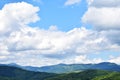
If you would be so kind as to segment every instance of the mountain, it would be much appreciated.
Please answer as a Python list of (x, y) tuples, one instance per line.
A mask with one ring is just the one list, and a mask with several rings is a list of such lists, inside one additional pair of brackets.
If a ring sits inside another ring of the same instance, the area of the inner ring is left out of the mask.
[(15, 63), (10, 63), (8, 64), (0, 64), (0, 66), (6, 66), (17, 67), (19, 68), (23, 66), (21, 66)]
[(85, 70), (85, 71), (74, 73), (63, 74), (53, 77), (46, 79), (47, 80), (120, 80), (120, 73), (119, 72), (115, 72), (100, 70)]
[[(116, 63), (102, 62), (104, 63), (94, 64), (96, 65), (92, 66), (94, 70), (95, 69), (108, 70), (113, 71), (120, 71), (120, 65), (114, 64)], [(91, 69), (91, 68), (90, 67), (90, 69)]]
[(0, 80), (45, 80), (47, 78), (52, 77), (58, 75), (56, 74), (50, 73), (40, 72), (36, 72), (24, 70), (20, 68), (9, 66), (2, 66), (1, 64), (0, 69)]
[(14, 67), (21, 68), (25, 70), (33, 71), (38, 72), (39, 71), (40, 73), (39, 68), (41, 67), (37, 67), (27, 66), (22, 66), (15, 63), (11, 63), (9, 64), (0, 64), (0, 66), (9, 66)]
[(52, 73), (38, 72), (24, 70), (20, 68), (9, 66), (2, 66), (1, 64), (0, 69), (0, 80), (120, 80), (120, 72), (110, 71), (100, 70), (96, 70), (90, 69), (92, 70), (87, 70), (79, 72), (79, 71), (68, 73), (56, 74)]
[(47, 66), (41, 67), (37, 70), (43, 72), (58, 73), (63, 73), (77, 71), (81, 71), (89, 69), (96, 69), (105, 70), (116, 71), (120, 71), (120, 65), (114, 64), (116, 63), (102, 62), (104, 63), (94, 64), (61, 64), (49, 66)]
[(38, 72), (42, 72), (55, 73), (64, 73), (68, 72), (66, 73), (77, 71), (82, 71), (90, 69), (96, 69), (103, 70), (116, 71), (120, 71), (120, 65), (118, 65), (114, 63), (106, 62), (102, 62), (104, 63), (94, 64), (61, 64), (49, 66), (38, 67), (26, 66), (22, 66), (15, 64), (12, 63), (12, 65), (10, 64), (6, 65), (9, 66), (13, 66), (21, 68), (26, 70)]

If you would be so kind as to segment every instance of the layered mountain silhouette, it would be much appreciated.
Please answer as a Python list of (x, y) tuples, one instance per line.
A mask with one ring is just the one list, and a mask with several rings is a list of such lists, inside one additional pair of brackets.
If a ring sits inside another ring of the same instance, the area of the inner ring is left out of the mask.
[[(65, 64), (60, 64), (51, 66), (47, 66), (41, 67), (37, 70), (43, 72), (57, 73), (63, 73), (77, 71), (82, 71), (90, 69), (96, 69), (103, 70), (116, 71), (120, 71), (120, 65), (114, 64), (116, 63), (102, 62), (104, 63), (94, 64), (67, 64), (69, 65)], [(30, 70), (29, 68), (28, 70)]]
[(11, 66), (7, 65), (0, 65), (0, 80), (120, 80), (120, 72), (115, 71), (99, 70), (93, 69), (81, 71), (76, 71), (68, 73), (64, 73), (58, 74), (53, 73), (39, 72), (25, 70), (17, 67), (13, 67), (13, 64), (12, 66), (10, 65)]
[(50, 77), (56, 76), (58, 74), (48, 73), (42, 72), (38, 72), (23, 70), (23, 69), (11, 66), (9, 66), (1, 65), (0, 68), (0, 80), (42, 80), (46, 79)]
[(4, 65), (16, 67), (31, 71), (40, 72), (56, 73), (67, 73), (77, 71), (82, 71), (90, 69), (96, 69), (103, 70), (116, 71), (120, 71), (120, 65), (114, 64), (116, 63), (102, 62), (104, 63), (94, 64), (61, 64), (49, 66), (38, 67), (26, 66), (21, 66), (13, 63), (9, 64), (2, 64), (0, 65)]

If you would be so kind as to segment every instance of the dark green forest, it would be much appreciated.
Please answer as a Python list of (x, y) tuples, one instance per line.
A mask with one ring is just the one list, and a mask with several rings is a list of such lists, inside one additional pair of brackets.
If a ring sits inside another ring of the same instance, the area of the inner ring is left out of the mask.
[(91, 69), (91, 70), (80, 71), (76, 72), (78, 71), (67, 73), (57, 74), (53, 73), (37, 72), (24, 70), (20, 68), (8, 66), (0, 66), (0, 80), (120, 80), (120, 72), (114, 71), (100, 70), (96, 70), (92, 69), (94, 70)]
[(56, 76), (56, 74), (51, 73), (37, 72), (29, 71), (14, 67), (6, 66), (0, 66), (0, 80), (43, 80), (50, 77)]

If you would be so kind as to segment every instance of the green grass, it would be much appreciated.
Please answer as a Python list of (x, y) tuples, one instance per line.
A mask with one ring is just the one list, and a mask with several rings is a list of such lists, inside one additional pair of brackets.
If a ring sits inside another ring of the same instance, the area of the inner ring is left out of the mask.
[(97, 76), (109, 75), (107, 74), (111, 73), (109, 71), (97, 70), (87, 70), (85, 71), (76, 73), (62, 74), (58, 76), (51, 78), (45, 80), (91, 80)]

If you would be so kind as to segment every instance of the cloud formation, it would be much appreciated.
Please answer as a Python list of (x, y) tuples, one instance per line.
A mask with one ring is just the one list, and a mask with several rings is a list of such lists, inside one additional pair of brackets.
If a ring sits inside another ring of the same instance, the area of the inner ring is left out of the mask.
[[(81, 28), (76, 28), (67, 32), (58, 31), (56, 26), (50, 26), (50, 29), (46, 30), (41, 29), (37, 27), (35, 28), (30, 27), (26, 24), (39, 20), (39, 16), (38, 18), (37, 13), (39, 11), (39, 7), (35, 7), (27, 3), (23, 2), (19, 3), (14, 3), (6, 4), (2, 9), (0, 12), (1, 16), (0, 21), (1, 19), (0, 23), (2, 27), (0, 30), (1, 30), (1, 34), (0, 36), (2, 37), (0, 40), (0, 49), (1, 53), (0, 56), (1, 61), (12, 61), (23, 64), (25, 62), (23, 61), (24, 59), (27, 64), (27, 61), (31, 61), (31, 65), (32, 63), (33, 65), (34, 61), (38, 61), (37, 63), (35, 64), (40, 63), (37, 65), (44, 65), (41, 63), (43, 63), (50, 60), (51, 61), (55, 60), (59, 62), (66, 61), (66, 59), (70, 58), (70, 55), (73, 60), (72, 56), (74, 57), (78, 55), (80, 55), (97, 52), (98, 51), (103, 49), (104, 43), (103, 45), (104, 42), (106, 46), (104, 49), (109, 47), (110, 44), (105, 43), (107, 42), (108, 42), (107, 39), (105, 39), (103, 35), (98, 35), (100, 34), (96, 32), (91, 30), (87, 30), (87, 29), (83, 27)], [(39, 62), (39, 60), (41, 57), (43, 60)], [(49, 62), (49, 64), (52, 64), (54, 62)], [(32, 12), (31, 10), (32, 8)]]
[(92, 24), (95, 29), (100, 30), (119, 30), (120, 28), (120, 24), (119, 20), (120, 14), (120, 9), (119, 5), (120, 6), (119, 4), (120, 0), (87, 0), (88, 2), (88, 9), (82, 18), (82, 20), (83, 22), (88, 24)]
[[(31, 22), (35, 22), (39, 20), (41, 18), (39, 18), (37, 13), (40, 9), (39, 8), (25, 2), (20, 2), (18, 3), (10, 3), (5, 5), (0, 12), (0, 26), (1, 24), (0, 33), (0, 51), (1, 51), (0, 55), (0, 59), (1, 63), (4, 62), (8, 63), (13, 62), (18, 63), (24, 65), (34, 65), (39, 66), (55, 64), (60, 63), (84, 63), (85, 60), (87, 64), (88, 63), (95, 62), (95, 61), (100, 62), (103, 60), (101, 59), (96, 59), (96, 58), (92, 60), (87, 59), (87, 55), (89, 54), (93, 54), (98, 52), (103, 51), (117, 50), (120, 48), (118, 44), (117, 44), (119, 40), (116, 37), (113, 41), (113, 37), (115, 36), (109, 36), (113, 33), (116, 34), (119, 34), (115, 30), (115, 32), (111, 30), (110, 32), (111, 34), (109, 34), (105, 31), (90, 30), (85, 28), (86, 27), (75, 28), (71, 30), (66, 32), (58, 30), (57, 28), (58, 27), (53, 25), (47, 30), (41, 29), (38, 27), (31, 27), (27, 25), (31, 23)], [(84, 18), (88, 18), (89, 19), (88, 13), (90, 14), (92, 14), (88, 12), (84, 15), (83, 19), (84, 21)], [(117, 37), (120, 36), (118, 35), (117, 35)], [(88, 23), (87, 20), (86, 23)]]
[[(27, 25), (25, 24), (28, 24), (32, 22), (37, 22), (35, 21), (39, 20), (39, 18), (36, 13), (37, 11), (38, 13), (39, 9), (38, 7), (34, 7), (31, 5), (24, 2), (19, 3), (21, 2), (17, 3), (13, 3), (15, 4), (9, 3), (11, 4), (6, 4), (2, 9), (1, 11), (0, 9), (0, 24), (1, 26), (0, 31), (0, 35), (6, 34), (6, 35), (12, 32), (13, 31), (19, 30), (23, 27)], [(31, 10), (32, 8), (32, 12)], [(31, 13), (28, 13), (29, 12)]]
[[(90, 24), (92, 25), (95, 30), (103, 32), (106, 36), (111, 42), (116, 44), (119, 45), (120, 41), (119, 43), (120, 38), (119, 40), (120, 26), (119, 18), (120, 16), (120, 6), (119, 8), (117, 2), (118, 4), (119, 0), (113, 1), (115, 0), (108, 0), (110, 1), (106, 0), (99, 0), (101, 1), (95, 0), (90, 0), (88, 1), (90, 4), (90, 6), (88, 6), (88, 10), (87, 11), (82, 18), (83, 23)], [(113, 6), (109, 3), (114, 3), (114, 6)], [(99, 6), (94, 4), (98, 4), (102, 7), (97, 7)], [(109, 5), (111, 6), (108, 6)], [(117, 37), (114, 37), (115, 36)]]
[(109, 59), (108, 61), (113, 63), (117, 63), (120, 64), (120, 56), (116, 57), (114, 57)]
[(82, 19), (84, 23), (88, 23), (93, 25), (95, 29), (101, 30), (105, 30), (112, 29), (112, 30), (116, 29), (116, 30), (120, 29), (119, 25), (120, 26), (119, 16), (120, 18), (120, 8), (106, 8), (108, 7), (101, 8), (93, 7), (89, 7), (87, 12), (85, 14)]
[(102, 8), (103, 7), (120, 7), (120, 3), (119, 5), (120, 1), (120, 0), (87, 0), (87, 1), (89, 5), (90, 6)]
[(68, 6), (80, 3), (82, 1), (80, 0), (67, 0), (64, 5), (67, 6)]
[[(114, 43), (114, 49), (116, 49), (119, 53), (120, 46), (119, 48), (120, 44), (120, 38), (119, 40), (120, 35), (119, 37), (120, 31), (120, 24), (119, 20), (120, 14), (120, 6), (119, 4), (120, 0), (87, 0), (88, 4), (88, 9), (85, 14), (84, 14), (82, 18), (82, 22), (86, 24), (90, 24), (92, 25), (94, 30), (95, 30), (102, 33), (110, 42), (113, 46)], [(113, 58), (108, 60), (110, 62), (118, 63), (120, 64), (118, 61), (120, 60), (119, 55), (117, 58)], [(118, 49), (117, 47), (118, 45)], [(111, 49), (113, 49), (112, 47)]]

